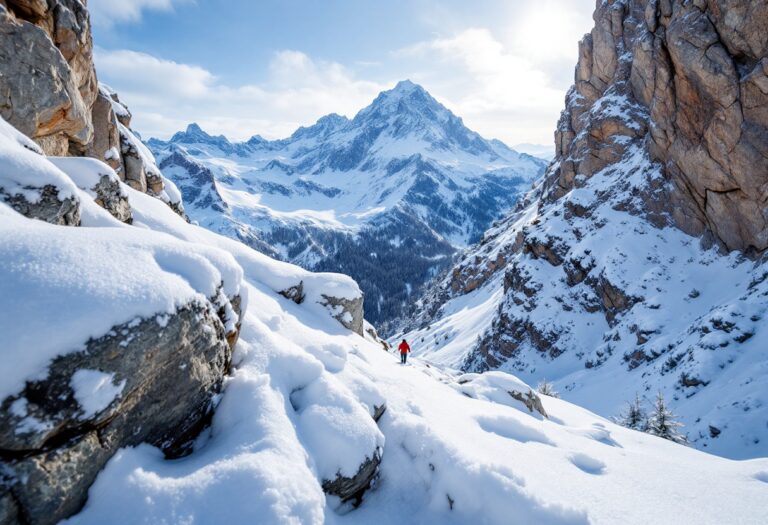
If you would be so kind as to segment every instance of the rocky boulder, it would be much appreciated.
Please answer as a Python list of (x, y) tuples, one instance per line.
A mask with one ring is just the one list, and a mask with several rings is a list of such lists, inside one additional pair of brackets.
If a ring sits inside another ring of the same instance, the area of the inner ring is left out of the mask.
[(377, 448), (361, 465), (357, 473), (352, 477), (345, 477), (340, 474), (333, 480), (323, 480), (322, 487), (325, 493), (331, 495), (339, 497), (342, 502), (352, 501), (356, 504), (361, 503), (364, 492), (374, 485), (378, 476), (379, 466), (381, 462), (383, 449)]
[[(192, 441), (210, 419), (215, 397), (230, 367), (232, 348), (237, 335), (224, 329), (230, 321), (210, 306), (193, 303), (178, 309), (174, 314), (141, 319), (114, 328), (107, 334), (87, 342), (84, 350), (57, 357), (50, 365), (47, 377), (27, 382), (24, 390), (3, 400), (0, 412), (0, 456), (4, 465), (0, 477), (0, 524), (29, 523), (52, 524), (77, 512), (85, 502), (88, 489), (109, 458), (120, 448), (147, 442), (160, 448), (169, 457), (179, 457), (191, 451)], [(233, 297), (232, 305), (237, 309), (240, 301)]]
[[(52, 224), (72, 226), (78, 226), (80, 222), (80, 209), (78, 200), (73, 197), (61, 197), (59, 189), (51, 184), (35, 188), (28, 188), (25, 194), (8, 194), (0, 186), (0, 199), (18, 212), (27, 217), (45, 221)], [(35, 198), (30, 198), (30, 192), (34, 192)]]
[(76, 0), (59, 0), (51, 2), (7, 0), (0, 7), (0, 115), (18, 129), (38, 142), (48, 155), (66, 155), (71, 150), (82, 151), (93, 138), (93, 127), (90, 113), (97, 94), (96, 78), (92, 60), (92, 46), (89, 17), (84, 4)]
[(334, 297), (322, 294), (323, 303), (331, 312), (334, 318), (340, 322), (344, 327), (362, 336), (364, 335), (363, 328), (364, 324), (363, 307), (363, 299), (362, 295), (351, 299)]

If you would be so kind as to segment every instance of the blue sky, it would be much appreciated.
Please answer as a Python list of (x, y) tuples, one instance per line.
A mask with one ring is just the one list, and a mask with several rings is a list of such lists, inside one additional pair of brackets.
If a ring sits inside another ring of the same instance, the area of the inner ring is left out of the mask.
[(90, 0), (99, 78), (116, 89), (135, 114), (133, 125), (145, 136), (166, 137), (195, 120), (206, 130), (240, 140), (257, 133), (269, 138), (287, 137), (299, 125), (308, 125), (330, 111), (350, 116), (370, 102), (380, 90), (389, 88), (406, 77), (422, 85), (481, 134), (513, 144), (524, 142), (550, 144), (566, 90), (572, 82), (579, 38), (591, 28), (592, 0), (220, 0)]

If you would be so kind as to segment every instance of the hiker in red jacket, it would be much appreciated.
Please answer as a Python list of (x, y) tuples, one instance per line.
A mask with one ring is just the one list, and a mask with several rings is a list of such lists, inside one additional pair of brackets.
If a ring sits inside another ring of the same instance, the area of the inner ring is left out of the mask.
[(398, 348), (399, 348), (400, 353), (401, 357), (401, 364), (406, 364), (407, 356), (407, 354), (411, 351), (409, 346), (405, 339), (403, 339)]

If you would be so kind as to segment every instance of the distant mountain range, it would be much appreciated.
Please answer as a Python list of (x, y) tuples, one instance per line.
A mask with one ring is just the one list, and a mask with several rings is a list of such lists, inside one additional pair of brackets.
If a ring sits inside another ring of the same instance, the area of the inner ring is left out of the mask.
[(487, 140), (472, 130), (421, 87), (409, 81), (401, 81), (394, 89), (383, 92), (352, 119), (334, 114), (324, 116), (310, 127), (301, 127), (287, 139), (269, 141), (257, 135), (244, 142), (232, 142), (223, 136), (211, 136), (194, 123), (167, 141), (152, 139), (148, 142), (165, 175), (179, 185), (189, 218), (208, 228), (240, 240), (264, 253), (314, 270), (346, 273), (357, 280), (366, 295), (366, 317), (380, 325), (402, 315), (403, 309), (428, 280), (450, 265), (455, 254), (480, 239), (486, 228), (509, 211), (517, 199), (546, 168), (546, 161), (511, 149), (498, 140)]
[(547, 145), (527, 143), (521, 143), (513, 146), (513, 150), (524, 153), (546, 160), (552, 160), (555, 156), (555, 148), (551, 145)]

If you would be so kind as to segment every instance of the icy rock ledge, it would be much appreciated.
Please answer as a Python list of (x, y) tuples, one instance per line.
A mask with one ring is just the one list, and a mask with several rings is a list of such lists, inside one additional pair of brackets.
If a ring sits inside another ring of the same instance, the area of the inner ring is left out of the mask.
[(357, 473), (352, 477), (344, 477), (339, 472), (334, 480), (323, 480), (322, 487), (325, 493), (331, 495), (339, 497), (343, 503), (351, 501), (357, 506), (362, 500), (363, 494), (376, 483), (379, 472), (379, 466), (381, 462), (383, 451), (382, 447), (377, 447), (375, 451), (361, 464)]
[(362, 294), (356, 297), (351, 299), (340, 297), (333, 297), (322, 293), (323, 303), (332, 313), (333, 317), (339, 321), (344, 327), (362, 336), (364, 335), (363, 328), (364, 323), (363, 302)]
[(230, 368), (233, 345), (237, 338), (236, 320), (239, 316), (240, 297), (232, 297), (227, 307), (194, 301), (171, 314), (135, 320), (115, 327), (102, 337), (88, 341), (84, 350), (54, 358), (46, 377), (29, 381), (21, 392), (2, 401), (0, 413), (0, 454), (7, 468), (0, 474), (0, 524), (20, 523), (54, 524), (79, 510), (85, 502), (91, 484), (112, 455), (120, 448), (147, 442), (160, 448), (167, 457), (180, 457), (190, 452), (192, 441), (210, 420), (215, 399)]

